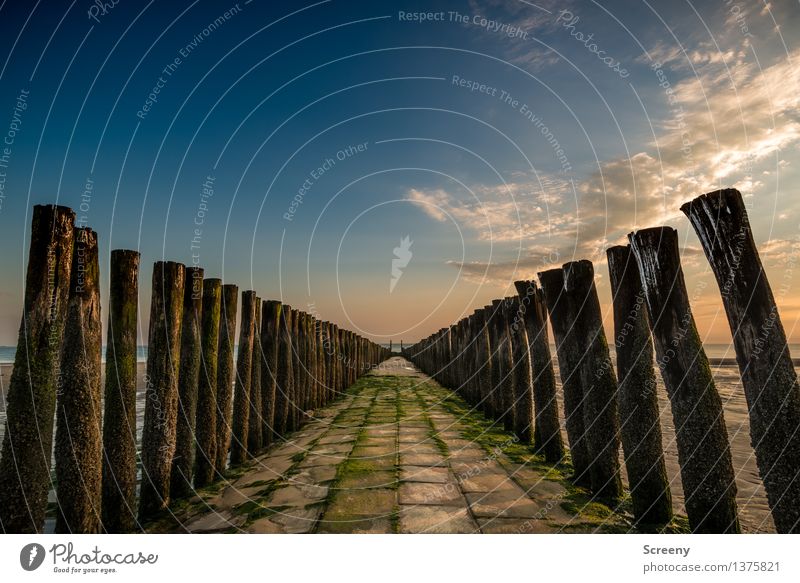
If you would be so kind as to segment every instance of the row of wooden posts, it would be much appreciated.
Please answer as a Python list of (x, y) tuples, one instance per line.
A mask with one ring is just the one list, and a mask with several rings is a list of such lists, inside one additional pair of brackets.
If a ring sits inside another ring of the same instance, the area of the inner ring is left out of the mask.
[[(677, 232), (670, 227), (656, 227), (629, 234), (629, 245), (611, 247), (607, 252), (613, 301), (616, 374), (612, 363), (590, 261), (575, 261), (538, 274), (539, 281), (515, 281), (517, 296), (501, 299), (406, 349), (403, 354), (444, 385), (458, 390), (466, 400), (536, 447), (550, 463), (564, 458), (547, 324), (548, 316), (552, 327), (562, 386), (566, 430), (575, 482), (588, 487), (597, 498), (614, 503), (623, 495), (618, 452), (621, 441), (635, 517), (640, 524), (664, 524), (672, 520), (673, 510), (662, 445), (654, 363), (658, 365), (671, 405), (688, 520), (694, 532), (718, 533), (739, 532), (735, 477), (721, 400), (695, 323), (680, 262)], [(733, 188), (702, 195), (681, 207), (695, 229), (718, 283), (732, 334), (749, 413), (751, 440), (777, 532), (800, 532), (800, 389), (777, 306), (756, 248), (741, 194)]]
[(139, 252), (115, 249), (110, 256), (110, 285), (104, 396), (101, 387), (102, 335), (97, 234), (89, 228), (74, 227), (74, 211), (62, 206), (42, 205), (34, 207), (22, 321), (7, 401), (7, 420), (0, 461), (0, 530), (11, 534), (43, 531), (51, 482), (51, 456), (55, 455), (57, 533), (129, 532), (166, 509), (171, 501), (223, 477), (228, 464), (241, 464), (301, 425), (307, 412), (330, 402), (367, 370), (388, 357), (388, 351), (358, 335), (277, 301), (260, 299), (255, 291), (242, 291), (237, 363), (233, 361), (239, 287), (204, 276), (203, 269), (165, 260), (154, 263), (147, 357), (145, 406), (141, 446), (141, 480), (137, 480), (136, 405)]

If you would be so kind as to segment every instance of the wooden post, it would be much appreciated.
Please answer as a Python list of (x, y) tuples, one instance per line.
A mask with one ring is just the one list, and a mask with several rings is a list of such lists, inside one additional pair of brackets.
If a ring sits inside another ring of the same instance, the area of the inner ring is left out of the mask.
[(35, 533), (43, 530), (49, 488), (53, 430), (57, 386), (59, 382), (59, 364), (68, 296), (73, 249), (73, 223), (75, 216), (70, 208), (51, 205), (36, 205), (33, 211), (30, 247), (26, 277), (24, 303), (15, 359), (8, 391), (6, 410), (6, 427), (0, 459), (0, 525), (6, 533)]
[(125, 533), (134, 529), (136, 517), (136, 424), (137, 352), (138, 284), (140, 253), (130, 250), (113, 250), (110, 257), (109, 288), (109, 307), (105, 377), (105, 411), (103, 421), (102, 526), (104, 531), (110, 533)]
[(524, 313), (520, 298), (510, 298), (508, 303), (511, 319), (509, 327), (514, 367), (514, 432), (524, 444), (531, 443), (533, 435), (534, 423), (534, 410), (532, 373), (528, 339), (524, 321)]
[(242, 299), (235, 388), (233, 414), (233, 431), (230, 460), (232, 465), (238, 465), (246, 461), (248, 454), (248, 442), (250, 401), (250, 393), (254, 336), (257, 296), (255, 291), (243, 291)]
[(260, 342), (263, 355), (261, 377), (262, 401), (262, 424), (263, 446), (268, 446), (273, 442), (275, 435), (274, 427), (275, 421), (276, 392), (278, 373), (277, 367), (278, 363), (278, 349), (280, 338), (280, 320), (282, 307), (280, 302), (271, 300), (263, 301), (262, 309), (261, 338)]
[(749, 411), (751, 440), (777, 531), (783, 533), (800, 533), (800, 413), (800, 389), (776, 303), (756, 248), (745, 206), (740, 193), (734, 189), (725, 189), (705, 194), (682, 206), (681, 210), (689, 217), (717, 280), (730, 327)]
[(736, 503), (736, 485), (721, 400), (715, 386), (710, 367), (692, 313), (679, 256), (677, 232), (668, 226), (637, 231), (628, 236), (636, 258), (647, 305), (659, 366), (671, 403), (688, 518), (692, 532), (713, 533), (740, 532)]
[(66, 314), (61, 365), (61, 385), (57, 397), (55, 451), (58, 508), (55, 531), (60, 534), (79, 533), (97, 534), (100, 530), (102, 461), (101, 440), (101, 377), (102, 335), (97, 234), (89, 228), (74, 229), (73, 256), (69, 297)]
[(186, 278), (183, 297), (183, 313), (181, 331), (180, 359), (178, 383), (178, 411), (176, 431), (176, 445), (172, 465), (170, 484), (170, 495), (172, 499), (184, 497), (192, 493), (192, 475), (194, 464), (195, 438), (195, 424), (197, 407), (201, 354), (201, 333), (202, 317), (203, 269), (195, 266), (186, 268)]
[(277, 435), (283, 436), (288, 432), (290, 422), (289, 417), (293, 390), (293, 380), (292, 342), (291, 335), (293, 314), (290, 305), (283, 305), (280, 313), (279, 330), (280, 334), (279, 341), (277, 371), (276, 398), (274, 426), (274, 430)]
[(486, 405), (492, 385), (493, 376), (492, 367), (490, 335), (487, 320), (488, 313), (485, 307), (477, 311), (472, 328), (476, 344), (476, 350), (474, 354), (475, 366), (478, 371), (479, 387), (474, 397), (475, 401), (472, 404), (477, 408), (481, 410), (485, 410)]
[(614, 313), (616, 358), (619, 380), (619, 400), (620, 430), (635, 519), (639, 524), (667, 524), (672, 518), (671, 494), (664, 460), (654, 364), (654, 353), (639, 272), (630, 245), (609, 247), (607, 254)]
[(569, 299), (564, 290), (564, 271), (559, 268), (539, 273), (539, 278), (553, 331), (562, 386), (567, 432), (574, 474), (573, 480), (579, 485), (590, 485), (589, 467), (590, 459), (585, 438), (583, 404), (583, 389), (578, 368), (582, 356), (571, 323), (574, 319)]
[(547, 322), (547, 312), (541, 290), (534, 281), (516, 281), (515, 285), (520, 299), (520, 309), (525, 326), (530, 355), (535, 415), (534, 430), (534, 445), (536, 450), (544, 455), (546, 460), (551, 463), (557, 463), (562, 460), (564, 453), (559, 419), (555, 377), (548, 339)]
[(263, 352), (261, 342), (262, 298), (256, 298), (256, 310), (254, 323), (253, 352), (251, 370), (250, 405), (248, 428), (248, 450), (251, 457), (261, 451), (263, 447), (262, 429), (263, 425), (262, 412), (263, 408), (262, 397)]
[(142, 473), (138, 517), (140, 522), (145, 522), (167, 507), (169, 503), (171, 464), (175, 450), (181, 329), (185, 278), (185, 266), (179, 263), (159, 261), (154, 264), (148, 347), (145, 410), (142, 440)]
[(593, 264), (587, 260), (568, 262), (563, 267), (566, 294), (570, 297), (570, 302), (576, 308), (572, 327), (583, 357), (579, 365), (580, 377), (583, 388), (583, 403), (584, 425), (590, 464), (589, 468), (593, 493), (603, 499), (616, 501), (623, 495), (619, 463), (619, 422), (617, 402), (617, 383), (603, 326), (601, 309), (594, 281)]
[(299, 429), (301, 408), (306, 389), (305, 378), (301, 365), (300, 354), (300, 328), (301, 310), (292, 309), (292, 315), (290, 341), (291, 351), (292, 373), (294, 381), (292, 386), (293, 390), (289, 403), (289, 413), (287, 431), (293, 431)]
[(218, 423), (217, 418), (218, 411), (217, 402), (218, 354), (220, 343), (220, 323), (222, 292), (222, 283), (220, 279), (208, 278), (203, 281), (201, 348), (201, 364), (198, 381), (198, 396), (196, 416), (196, 437), (197, 441), (195, 455), (194, 484), (196, 488), (205, 487), (214, 481), (216, 470), (217, 427)]
[(236, 319), (238, 304), (238, 287), (234, 284), (223, 284), (222, 289), (221, 308), (219, 334), (217, 389), (217, 434), (215, 467), (217, 474), (222, 477), (227, 466), (231, 439), (232, 427), (233, 390), (235, 370), (234, 365), (234, 354)]

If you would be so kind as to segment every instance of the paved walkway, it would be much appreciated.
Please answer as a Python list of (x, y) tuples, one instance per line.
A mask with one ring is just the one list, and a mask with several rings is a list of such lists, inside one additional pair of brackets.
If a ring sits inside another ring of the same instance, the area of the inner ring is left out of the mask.
[(545, 466), (524, 446), (515, 443), (511, 435), (493, 427), (480, 415), (470, 412), (462, 400), (418, 371), (405, 359), (395, 356), (358, 381), (341, 400), (322, 410), (287, 442), (272, 447), (267, 453), (214, 490), (204, 491), (174, 510), (182, 531), (201, 532), (299, 533), (536, 533), (629, 530), (628, 518), (592, 503), (567, 483), (559, 469)]

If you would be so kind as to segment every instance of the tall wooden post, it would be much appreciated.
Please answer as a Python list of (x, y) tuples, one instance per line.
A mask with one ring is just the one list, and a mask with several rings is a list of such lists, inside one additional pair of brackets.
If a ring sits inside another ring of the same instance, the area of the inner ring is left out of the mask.
[(217, 428), (216, 459), (215, 463), (217, 474), (222, 477), (227, 466), (230, 447), (232, 428), (233, 388), (235, 371), (234, 366), (234, 354), (236, 319), (238, 304), (238, 287), (234, 284), (223, 284), (222, 289), (221, 308), (219, 334), (217, 388)]
[(36, 205), (33, 211), (30, 248), (26, 277), (24, 303), (15, 359), (9, 386), (6, 409), (6, 427), (0, 459), (0, 525), (6, 533), (37, 533), (43, 529), (49, 488), (53, 430), (57, 386), (59, 382), (59, 366), (72, 263), (74, 213), (70, 208), (50, 205)]
[(268, 300), (262, 303), (261, 346), (263, 355), (261, 377), (262, 399), (262, 425), (263, 445), (268, 446), (273, 442), (275, 435), (275, 418), (278, 371), (278, 350), (280, 342), (280, 321), (282, 307), (280, 301)]
[(250, 407), (248, 427), (248, 451), (252, 457), (263, 449), (262, 429), (263, 425), (262, 414), (262, 374), (263, 352), (261, 342), (262, 298), (256, 298), (256, 310), (254, 324), (253, 348), (250, 389)]
[(231, 464), (240, 464), (247, 460), (250, 403), (250, 393), (254, 336), (257, 296), (255, 291), (243, 291), (242, 298), (240, 328), (237, 358), (237, 366), (233, 413), (233, 432), (231, 448)]
[(159, 261), (154, 264), (152, 283), (152, 293), (148, 345), (145, 413), (142, 440), (142, 473), (138, 516), (140, 522), (148, 521), (169, 505), (171, 465), (175, 449), (181, 329), (185, 275), (185, 266), (179, 263)]
[(294, 391), (293, 384), (294, 380), (293, 371), (292, 338), (291, 339), (293, 311), (289, 305), (283, 305), (280, 313), (279, 330), (280, 334), (279, 341), (277, 371), (276, 398), (274, 425), (274, 430), (277, 435), (284, 436), (289, 430), (289, 419), (292, 396)]
[(61, 385), (57, 396), (55, 453), (58, 507), (56, 526), (56, 533), (98, 533), (100, 529), (102, 460), (101, 443), (101, 384), (102, 332), (99, 281), (99, 267), (97, 234), (89, 228), (75, 228), (70, 288), (66, 315), (61, 366)]
[(616, 361), (619, 378), (619, 398), (620, 430), (635, 519), (639, 524), (666, 524), (672, 519), (671, 493), (664, 460), (654, 364), (654, 352), (641, 282), (636, 261), (628, 245), (608, 248), (607, 255), (614, 312)]
[(590, 464), (589, 468), (593, 493), (601, 498), (614, 501), (621, 497), (622, 491), (619, 462), (619, 422), (617, 402), (617, 384), (604, 330), (600, 305), (594, 281), (593, 264), (587, 260), (569, 262), (563, 266), (566, 293), (575, 309), (575, 316), (572, 327), (583, 355), (579, 365), (583, 396), (584, 425)]
[(543, 294), (534, 281), (516, 281), (515, 285), (520, 299), (520, 309), (522, 313), (526, 330), (531, 362), (535, 416), (534, 431), (534, 445), (537, 451), (543, 453), (547, 462), (556, 463), (563, 459), (564, 452), (559, 419), (555, 377), (548, 339), (547, 323), (547, 312), (544, 302)]
[(584, 431), (583, 390), (578, 367), (582, 357), (571, 323), (574, 319), (569, 299), (564, 290), (564, 272), (560, 268), (538, 273), (553, 330), (563, 394), (567, 433), (574, 472), (574, 481), (579, 484), (588, 486), (591, 482), (589, 472), (590, 459)]
[(631, 233), (629, 239), (637, 262), (648, 309), (659, 366), (671, 403), (688, 518), (693, 532), (714, 533), (740, 532), (736, 503), (736, 484), (722, 406), (692, 313), (679, 256), (677, 232), (670, 227), (658, 227)]
[(194, 485), (198, 488), (205, 487), (214, 481), (216, 470), (217, 450), (217, 413), (218, 352), (220, 345), (220, 322), (222, 295), (222, 283), (220, 279), (208, 278), (203, 281), (201, 342), (201, 363), (198, 379), (198, 395), (196, 417), (196, 442), (194, 477)]
[(508, 302), (511, 319), (509, 327), (514, 367), (514, 389), (513, 393), (514, 401), (514, 432), (523, 443), (531, 443), (534, 429), (534, 411), (532, 373), (528, 339), (524, 321), (523, 309), (520, 298), (510, 298)]
[(103, 421), (102, 516), (103, 531), (110, 533), (123, 533), (131, 531), (135, 527), (136, 513), (136, 423), (137, 352), (138, 281), (140, 256), (138, 252), (130, 250), (113, 250), (110, 259), (109, 286), (109, 310), (106, 355), (105, 384), (105, 411)]
[(756, 248), (745, 206), (740, 193), (734, 189), (725, 189), (705, 194), (682, 206), (681, 210), (688, 216), (697, 234), (718, 282), (730, 327), (749, 411), (751, 441), (777, 530), (782, 533), (800, 533), (800, 389), (776, 303)]
[(203, 268), (189, 266), (186, 270), (186, 278), (183, 297), (183, 309), (178, 386), (178, 410), (175, 453), (173, 458), (170, 483), (170, 494), (173, 499), (184, 497), (192, 493), (192, 475), (194, 464), (195, 442), (195, 429), (201, 356), (201, 332), (202, 318)]

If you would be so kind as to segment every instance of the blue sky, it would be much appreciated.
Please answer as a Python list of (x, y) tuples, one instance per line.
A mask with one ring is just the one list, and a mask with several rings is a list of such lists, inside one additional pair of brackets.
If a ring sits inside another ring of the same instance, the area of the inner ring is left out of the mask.
[[(267, 2), (119, 2), (102, 13), (91, 1), (41, 3), (4, 1), (0, 6), (0, 134), (14, 133), (4, 173), (0, 213), (0, 344), (14, 344), (18, 330), (32, 204), (54, 202), (70, 205), (99, 233), (103, 266), (112, 248), (136, 248), (142, 252), (141, 311), (147, 315), (152, 262), (164, 258), (202, 265), (210, 275), (296, 306), (382, 341), (415, 340), (509, 292), (511, 282), (578, 257), (594, 260), (602, 302), (609, 304), (604, 249), (634, 229), (667, 223), (680, 229), (689, 288), (703, 290), (693, 299), (702, 334), (712, 342), (729, 337), (713, 280), (679, 205), (697, 195), (726, 185), (740, 188), (751, 206), (751, 220), (790, 336), (796, 340), (800, 301), (793, 266), (800, 220), (797, 146), (800, 139), (800, 75), (798, 41), (800, 10), (793, 2), (525, 2), (519, 1), (291, 3), (289, 7)], [(406, 235), (412, 240), (410, 261), (390, 294), (392, 251)], [(408, 20), (419, 11), (437, 14), (427, 22)]]

